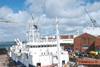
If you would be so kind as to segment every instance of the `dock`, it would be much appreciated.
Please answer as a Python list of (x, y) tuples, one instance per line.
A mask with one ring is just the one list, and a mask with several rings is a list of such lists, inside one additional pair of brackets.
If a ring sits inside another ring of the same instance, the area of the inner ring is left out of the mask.
[(1, 49), (0, 50), (0, 67), (17, 67), (13, 62), (7, 53), (7, 50), (3, 48)]

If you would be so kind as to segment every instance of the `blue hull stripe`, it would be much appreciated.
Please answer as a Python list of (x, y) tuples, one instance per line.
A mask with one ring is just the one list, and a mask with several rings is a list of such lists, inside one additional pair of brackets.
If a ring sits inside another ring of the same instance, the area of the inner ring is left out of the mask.
[[(13, 60), (13, 61), (16, 65), (20, 65), (20, 67), (26, 67), (22, 62), (18, 61), (17, 62)], [(29, 67), (36, 67), (36, 66), (29, 64)]]
[(22, 62), (19, 61), (18, 60), (17, 65), (21, 65), (21, 67), (26, 67)]
[(20, 64), (20, 67), (26, 67), (22, 62), (18, 61), (17, 62), (13, 60), (14, 64), (16, 64), (18, 67)]
[(29, 63), (29, 67), (36, 67), (34, 66), (30, 64)]

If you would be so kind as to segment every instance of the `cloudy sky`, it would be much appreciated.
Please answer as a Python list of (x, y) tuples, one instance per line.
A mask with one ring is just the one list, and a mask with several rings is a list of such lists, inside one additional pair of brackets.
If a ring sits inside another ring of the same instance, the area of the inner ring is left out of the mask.
[[(99, 27), (100, 23), (100, 0), (0, 0), (0, 41), (12, 41), (16, 38), (21, 38), (19, 39), (24, 40), (26, 38), (26, 34), (28, 26), (28, 22), (29, 24), (32, 20), (32, 14), (34, 17), (34, 21), (38, 24), (40, 31), (41, 34), (44, 35), (51, 35), (55, 34), (55, 18), (58, 17), (59, 23), (60, 21), (59, 26), (60, 34), (76, 34), (79, 29), (80, 31), (85, 27), (92, 24), (89, 18), (86, 13), (85, 14), (84, 8), (86, 8), (90, 16), (91, 14), (92, 18), (96, 20), (96, 23)], [(5, 22), (8, 21), (9, 21), (9, 23)]]

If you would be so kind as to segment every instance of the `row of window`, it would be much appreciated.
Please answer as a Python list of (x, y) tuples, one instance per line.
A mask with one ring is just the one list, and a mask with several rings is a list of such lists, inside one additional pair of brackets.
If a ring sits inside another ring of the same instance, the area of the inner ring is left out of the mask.
[(35, 48), (46, 47), (55, 47), (57, 45), (28, 45), (27, 47)]

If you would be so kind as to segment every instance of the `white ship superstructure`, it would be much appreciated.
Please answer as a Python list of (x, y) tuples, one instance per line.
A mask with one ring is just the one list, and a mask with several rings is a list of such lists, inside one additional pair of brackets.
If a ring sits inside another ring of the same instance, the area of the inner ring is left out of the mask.
[(30, 27), (28, 35), (28, 41), (26, 43), (22, 43), (19, 39), (16, 39), (16, 41), (17, 45), (11, 47), (10, 57), (16, 62), (20, 64), (20, 63), (27, 67), (39, 67), (37, 66), (46, 67), (51, 67), (59, 65), (58, 66), (58, 67), (61, 66), (61, 67), (65, 64), (67, 64), (69, 60), (69, 56), (67, 51), (64, 51), (60, 46), (59, 41), (60, 43), (59, 38), (59, 32), (57, 28), (57, 30), (58, 34), (57, 32), (57, 37), (56, 35), (53, 39), (49, 39), (48, 37), (41, 38), (41, 37), (38, 31), (39, 31), (37, 25), (33, 24), (30, 24)]

